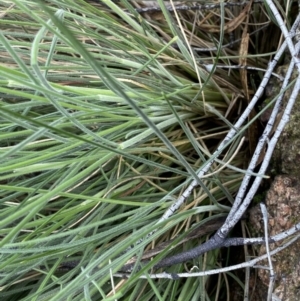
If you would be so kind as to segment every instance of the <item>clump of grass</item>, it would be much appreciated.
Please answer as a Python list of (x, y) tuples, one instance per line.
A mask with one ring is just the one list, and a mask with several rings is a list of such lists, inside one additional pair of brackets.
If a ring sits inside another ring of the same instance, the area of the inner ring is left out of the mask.
[[(168, 207), (179, 197), (198, 169), (211, 160), (211, 155), (231, 127), (237, 115), (243, 107), (243, 93), (238, 71), (228, 71), (213, 68), (216, 63), (225, 65), (238, 63), (238, 47), (223, 49), (220, 43), (230, 43), (229, 33), (212, 29), (221, 26), (232, 14), (230, 10), (223, 8), (210, 12), (182, 11), (179, 18), (165, 10), (155, 15), (138, 15), (130, 2), (124, 1), (120, 5), (110, 1), (96, 4), (84, 1), (51, 1), (45, 6), (42, 1), (15, 1), (2, 1), (1, 40), (0, 90), (1, 96), (1, 147), (0, 151), (1, 207), (1, 288), (4, 300), (68, 300), (97, 299), (114, 300), (123, 295), (124, 300), (174, 300), (198, 298), (217, 298), (220, 287), (228, 280), (220, 275), (218, 285), (209, 290), (209, 278), (172, 282), (165, 280), (138, 280), (138, 271), (128, 280), (109, 282), (110, 272), (114, 272), (135, 254), (141, 255), (145, 247), (155, 240), (164, 241), (197, 223), (204, 222), (208, 217), (225, 215), (239, 186), (249, 149), (239, 144), (245, 132), (239, 132), (224, 151), (221, 161), (214, 163), (209, 175), (201, 180), (202, 185), (168, 221), (156, 224)], [(194, 262), (200, 270), (214, 267), (218, 262), (218, 252), (212, 252)], [(80, 264), (72, 271), (56, 272), (62, 261), (80, 259)], [(213, 52), (197, 52), (191, 50), (190, 44), (196, 47), (217, 47)], [(266, 58), (250, 58), (249, 65), (255, 61), (262, 66), (266, 63)], [(200, 14), (207, 19), (201, 24), (196, 24)], [(190, 241), (185, 248), (193, 246), (198, 242)], [(177, 272), (185, 266), (169, 268)], [(146, 236), (153, 229), (157, 230), (153, 236)], [(211, 73), (204, 65), (213, 65)], [(195, 289), (198, 283), (204, 290)], [(142, 244), (134, 244), (143, 237)], [(262, 15), (252, 16), (261, 20)]]

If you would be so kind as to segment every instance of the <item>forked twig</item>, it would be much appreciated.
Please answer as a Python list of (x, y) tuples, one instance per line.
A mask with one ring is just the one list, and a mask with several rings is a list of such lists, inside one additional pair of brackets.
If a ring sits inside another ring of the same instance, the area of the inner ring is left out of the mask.
[[(205, 271), (189, 273), (184, 273), (172, 274), (164, 272), (162, 273), (155, 273), (147, 275), (143, 275), (138, 278), (145, 278), (150, 277), (155, 279), (158, 278), (174, 279), (183, 278), (200, 277), (222, 273), (223, 273), (239, 269), (249, 267), (255, 267), (256, 264), (261, 261), (267, 258), (269, 256), (266, 254), (263, 255), (246, 262), (239, 264), (227, 267), (216, 269)], [(294, 243), (300, 238), (300, 234), (298, 234), (289, 241), (281, 246), (278, 247), (270, 252), (270, 256), (272, 256), (283, 250), (288, 247)], [(128, 274), (121, 273), (117, 273), (113, 276), (120, 277), (127, 277), (130, 275)]]
[[(227, 235), (239, 221), (245, 212), (252, 200), (261, 182), (262, 178), (256, 177), (251, 187), (248, 188), (251, 176), (250, 174), (254, 169), (262, 151), (267, 145), (267, 150), (258, 174), (264, 174), (267, 168), (276, 144), (284, 127), (289, 120), (289, 116), (300, 88), (300, 78), (299, 75), (290, 98), (283, 113), (282, 117), (272, 137), (270, 137), (281, 102), (281, 98), (277, 102), (264, 132), (260, 139), (250, 163), (241, 185), (234, 203), (230, 212), (224, 224), (211, 239), (199, 246), (189, 251), (172, 256), (162, 260), (155, 267), (159, 268), (181, 263), (199, 256), (207, 251), (226, 246), (232, 245), (253, 244), (265, 242), (264, 238), (254, 239), (256, 238), (248, 239), (240, 238), (226, 239)], [(211, 160), (199, 169), (197, 174), (200, 179), (207, 173), (214, 161), (230, 143), (247, 119), (259, 98), (262, 94), (279, 59), (283, 53), (287, 45), (292, 55), (290, 70), (293, 70), (294, 63), (300, 71), (300, 65), (299, 60), (296, 56), (299, 50), (299, 44), (295, 47), (292, 41), (300, 22), (300, 16), (299, 14), (290, 32), (289, 33), (275, 6), (273, 4), (271, 0), (266, 0), (276, 19), (285, 37), (285, 41), (270, 64), (259, 87), (251, 101), (239, 119), (213, 154)], [(170, 207), (159, 221), (159, 223), (167, 219), (184, 203), (198, 184), (195, 178), (174, 204)], [(288, 230), (276, 236), (271, 238), (271, 242), (276, 239), (280, 240), (287, 237), (300, 230), (300, 223)], [(254, 262), (258, 262), (253, 260), (242, 265), (238, 265), (238, 269), (245, 266), (253, 266)], [(267, 255), (268, 256), (273, 255), (290, 244), (285, 244), (282, 248), (278, 248)], [(290, 79), (287, 74), (282, 89), (284, 89)], [(210, 271), (200, 273), (195, 273), (200, 276), (209, 275)], [(219, 273), (226, 269), (218, 269)], [(266, 257), (261, 256), (259, 260)], [(231, 266), (228, 270), (233, 270)]]

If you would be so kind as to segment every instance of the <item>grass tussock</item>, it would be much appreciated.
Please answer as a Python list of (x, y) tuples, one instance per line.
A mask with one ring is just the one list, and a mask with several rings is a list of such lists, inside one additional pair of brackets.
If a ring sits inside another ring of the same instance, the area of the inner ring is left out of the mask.
[[(221, 7), (208, 10), (196, 10), (169, 12), (160, 0), (161, 12), (139, 14), (135, 9), (146, 5), (125, 1), (118, 3), (107, 1), (15, 1), (1, 1), (0, 38), (0, 116), (1, 120), (0, 177), (1, 272), (0, 285), (1, 300), (115, 300), (122, 296), (122, 300), (219, 300), (228, 297), (228, 279), (232, 274), (177, 281), (162, 280), (137, 280), (142, 271), (136, 272), (129, 280), (115, 279), (110, 282), (110, 275), (134, 255), (141, 256), (144, 248), (151, 248), (151, 243), (165, 241), (210, 218), (226, 215), (243, 176), (243, 169), (250, 155), (249, 144), (244, 142), (243, 137), (253, 142), (249, 129), (251, 122), (228, 143), (221, 156), (185, 203), (171, 218), (157, 225), (166, 210), (181, 194), (200, 169), (212, 160), (212, 155), (248, 102), (262, 73), (223, 69), (220, 65), (229, 66), (241, 64), (265, 68), (270, 57), (276, 49), (277, 37), (274, 29), (271, 40), (268, 26), (274, 26), (263, 3), (249, 6), (249, 13), (245, 13), (245, 7)], [(222, 265), (218, 252), (212, 252), (186, 265), (189, 269), (195, 264), (200, 271)], [(80, 264), (72, 271), (56, 271), (65, 260), (80, 260)], [(170, 272), (178, 272), (186, 269), (183, 265), (170, 268)], [(193, 239), (183, 247), (187, 249), (199, 243)], [(246, 43), (250, 46), (241, 53), (241, 43)], [(271, 43), (260, 43), (269, 36)], [(155, 234), (147, 236), (155, 228)]]

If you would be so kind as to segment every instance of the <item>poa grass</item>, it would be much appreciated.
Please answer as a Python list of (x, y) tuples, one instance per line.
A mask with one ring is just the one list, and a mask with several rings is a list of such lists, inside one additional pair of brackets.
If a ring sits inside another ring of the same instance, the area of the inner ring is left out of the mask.
[[(203, 178), (199, 187), (179, 210), (167, 221), (156, 224), (167, 208), (178, 198), (199, 169), (212, 160), (212, 154), (246, 104), (239, 72), (219, 69), (214, 65), (239, 64), (238, 47), (222, 48), (218, 45), (230, 43), (230, 35), (222, 30), (212, 31), (208, 25), (222, 27), (232, 15), (232, 11), (222, 8), (209, 12), (189, 11), (178, 12), (180, 19), (163, 8), (161, 13), (139, 15), (128, 0), (118, 4), (107, 0), (104, 4), (87, 1), (14, 1), (1, 1), (0, 37), (1, 59), (0, 73), (1, 121), (0, 142), (0, 193), (1, 269), (0, 290), (1, 300), (118, 300), (215, 300), (228, 297), (228, 278), (235, 277), (231, 274), (176, 281), (165, 280), (137, 279), (146, 270), (137, 271), (127, 280), (111, 277), (127, 260), (157, 242), (165, 241), (189, 228), (210, 218), (226, 215), (241, 181), (249, 153), (248, 144), (241, 144), (243, 136), (247, 135), (247, 127), (238, 133), (223, 152), (220, 160), (214, 163), (207, 177)], [(167, 272), (178, 272), (195, 265), (200, 271), (222, 265), (219, 252), (213, 251), (189, 264), (169, 268)], [(267, 55), (249, 54), (247, 64), (265, 67), (270, 54), (259, 42), (260, 34), (252, 36), (253, 48)], [(80, 260), (80, 265), (69, 271), (57, 270), (61, 263), (69, 260)], [(265, 10), (259, 11), (255, 5), (256, 12), (248, 23), (268, 22)], [(191, 50), (190, 45), (200, 48), (215, 47), (213, 51), (197, 52)], [(150, 266), (173, 251), (168, 251), (155, 258)], [(198, 26), (196, 20), (205, 16), (208, 21)], [(190, 241), (184, 248), (189, 249), (200, 242)], [(204, 64), (213, 66), (209, 72)], [(146, 235), (156, 229), (152, 236)], [(239, 29), (236, 39), (242, 34)]]

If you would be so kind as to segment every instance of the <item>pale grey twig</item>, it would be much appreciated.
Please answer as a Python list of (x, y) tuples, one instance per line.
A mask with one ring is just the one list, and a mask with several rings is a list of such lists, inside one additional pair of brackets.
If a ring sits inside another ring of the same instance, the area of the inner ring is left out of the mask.
[[(278, 126), (273, 136), (268, 144), (267, 150), (265, 156), (258, 173), (264, 173), (267, 168), (273, 152), (280, 135), (282, 132), (284, 127), (288, 121), (291, 110), (294, 104), (296, 98), (299, 92), (300, 78), (298, 77), (294, 88), (289, 101), (284, 112), (281, 120), (278, 125)], [(221, 237), (225, 234), (227, 235), (228, 231), (239, 221), (253, 198), (261, 182), (261, 178), (256, 177), (252, 185), (243, 202), (239, 208), (234, 212), (233, 211), (232, 219), (227, 218), (226, 222), (220, 231), (222, 236)]]
[[(229, 69), (243, 69), (247, 70), (264, 71), (265, 73), (266, 69), (250, 66), (235, 65), (227, 66), (223, 65), (205, 64), (200, 64), (203, 65), (208, 72), (210, 72), (214, 69), (212, 68)], [(272, 72), (272, 75), (278, 78), (283, 81), (284, 79), (282, 76), (274, 72)]]
[(269, 244), (268, 233), (268, 213), (265, 204), (261, 203), (260, 206), (263, 218), (264, 228), (265, 237), (266, 253), (268, 257), (269, 267), (270, 274), (270, 278), (268, 290), (268, 294), (267, 301), (271, 301), (273, 288), (274, 286), (274, 271), (272, 261), (270, 254)]
[[(230, 240), (225, 240), (229, 232), (240, 219), (248, 207), (256, 192), (262, 178), (257, 177), (250, 189), (243, 202), (242, 201), (250, 180), (249, 174), (253, 171), (260, 154), (269, 138), (274, 122), (276, 116), (272, 116), (259, 142), (242, 183), (235, 201), (231, 210), (225, 223), (209, 241), (197, 247), (182, 254), (177, 254), (159, 262), (158, 267), (168, 266), (194, 258), (210, 250), (227, 245)], [(210, 159), (197, 172), (198, 177), (201, 179), (211, 166), (215, 160), (229, 144), (248, 117), (259, 98), (262, 94), (269, 79), (274, 69), (289, 40), (286, 40), (269, 66), (259, 87), (251, 101), (235, 125), (230, 130), (225, 138), (221, 143)], [(264, 174), (269, 162), (277, 141), (287, 121), (299, 89), (299, 77), (296, 83), (290, 100), (286, 108), (282, 118), (271, 140), (268, 144), (268, 148), (260, 169), (259, 174)], [(191, 194), (193, 190), (198, 184), (197, 180), (193, 179), (191, 183), (173, 205), (169, 208), (158, 222), (159, 223), (169, 218), (182, 204)], [(243, 239), (243, 243), (237, 239), (238, 244), (259, 243), (257, 239)], [(293, 35), (300, 21), (299, 15), (291, 30), (291, 35)], [(293, 54), (296, 51), (293, 45), (289, 45), (289, 48)], [(230, 245), (234, 245), (231, 240)], [(279, 110), (279, 104), (276, 109)]]
[[(227, 218), (225, 223), (209, 241), (195, 248), (180, 254), (175, 255), (162, 260), (155, 267), (164, 267), (187, 261), (188, 260), (196, 257), (208, 251), (216, 248), (225, 246), (234, 245), (234, 240), (236, 241), (236, 245), (239, 244), (243, 244), (247, 243), (247, 239), (235, 239), (227, 240), (225, 239), (228, 233), (232, 228), (240, 219), (250, 203), (261, 181), (260, 177), (256, 177), (254, 183), (250, 189), (244, 201), (241, 205), (236, 211), (232, 211), (232, 218)], [(259, 173), (264, 173), (267, 167), (272, 154), (276, 143), (284, 127), (288, 120), (288, 118), (298, 92), (300, 79), (298, 78), (290, 99), (284, 113), (282, 118), (274, 134), (274, 135), (269, 143), (265, 158), (262, 163)], [(199, 172), (203, 172), (204, 168), (203, 169)], [(296, 227), (295, 229), (300, 230)], [(251, 241), (254, 243), (254, 240)]]
[[(176, 264), (185, 262), (189, 260), (194, 259), (198, 257), (206, 252), (222, 247), (226, 247), (246, 245), (262, 244), (266, 244), (264, 236), (259, 238), (229, 238), (222, 240), (211, 240), (210, 243), (204, 243), (201, 245), (189, 250), (163, 259), (151, 267), (155, 269), (165, 267), (172, 266)], [(300, 230), (300, 223), (299, 223), (288, 230), (269, 238), (268, 241), (269, 243), (273, 243), (289, 237)], [(120, 268), (120, 271), (128, 273), (133, 271), (133, 269), (137, 264), (136, 260), (134, 262), (126, 264)], [(141, 265), (149, 264), (149, 259), (141, 263)], [(138, 266), (139, 269), (142, 266)]]
[[(246, 191), (251, 178), (249, 174), (246, 174), (241, 184), (237, 195), (234, 203), (226, 221), (223, 226), (222, 233), (227, 234), (240, 219), (249, 205), (260, 183), (261, 179), (256, 178), (256, 185), (253, 189), (251, 198), (250, 196), (246, 202), (245, 199), (242, 208), (241, 206), (243, 197)], [(272, 130), (279, 108), (278, 106), (273, 112), (265, 129), (258, 143), (252, 158), (249, 164), (247, 171), (252, 172), (256, 166), (256, 165), (261, 154)], [(258, 89), (250, 102), (251, 104), (253, 100), (256, 104), (256, 102), (261, 95), (266, 86), (267, 82), (268, 82), (273, 70), (277, 64), (279, 59), (283, 53), (286, 47), (286, 40), (276, 54), (274, 58), (270, 64)], [(290, 33), (294, 34), (299, 24), (300, 20), (300, 14), (294, 23)], [(268, 166), (264, 166), (264, 168), (260, 168), (259, 174), (263, 174)], [(242, 209), (238, 215), (236, 215), (237, 211)], [(270, 161), (268, 159), (267, 163)]]
[[(208, 162), (196, 172), (200, 180), (211, 166), (216, 158), (221, 154), (223, 150), (229, 143), (246, 120), (253, 109), (256, 103), (262, 94), (279, 59), (285, 50), (286, 44), (284, 43), (276, 54), (273, 60), (269, 65), (263, 79), (254, 96), (235, 125), (228, 133), (224, 140), (221, 143)], [(250, 176), (246, 174), (241, 185), (234, 204), (225, 223), (217, 233), (217, 234), (221, 240), (227, 236), (229, 232), (240, 219), (251, 202), (250, 195), (248, 195), (247, 201), (243, 203), (243, 207), (240, 207), (243, 196), (250, 180)], [(195, 178), (173, 205), (169, 208), (158, 222), (159, 223), (169, 218), (184, 202), (191, 194), (193, 190), (198, 184)], [(266, 142), (267, 135), (263, 136), (265, 140), (258, 144), (257, 150), (255, 152), (252, 160), (249, 165), (248, 171), (253, 172), (261, 152)], [(294, 33), (300, 21), (300, 17), (298, 17), (293, 26), (291, 31)], [(256, 191), (261, 179), (258, 182), (256, 177), (256, 186), (252, 190), (252, 197)], [(260, 174), (264, 173), (267, 166), (265, 164), (259, 173)], [(237, 211), (240, 213), (236, 215)]]
[[(222, 4), (224, 7), (243, 6), (249, 3), (249, 1), (245, 1), (241, 2), (231, 2), (213, 3), (209, 3), (197, 5), (187, 6), (189, 5), (177, 5), (173, 7), (168, 5), (167, 4), (166, 9), (170, 12), (182, 10), (210, 10), (218, 8), (220, 8)], [(161, 7), (157, 6), (151, 6), (143, 8), (138, 8), (135, 10), (139, 13), (145, 13), (158, 12), (162, 11)], [(263, 3), (263, 0), (255, 0), (254, 3)]]
[[(223, 150), (234, 136), (238, 130), (243, 124), (247, 119), (250, 113), (253, 109), (256, 103), (262, 94), (269, 80), (273, 70), (276, 65), (278, 60), (283, 53), (286, 46), (282, 46), (267, 70), (265, 75), (257, 91), (252, 99), (239, 119), (234, 126), (228, 133), (217, 149), (213, 154), (210, 160), (202, 167), (197, 171), (198, 176), (201, 180), (201, 178), (209, 169), (213, 163), (215, 158), (217, 158), (221, 154)], [(160, 222), (165, 220), (171, 216), (182, 204), (190, 195), (193, 190), (198, 184), (196, 180), (193, 180), (191, 183), (183, 193), (174, 204), (170, 207), (159, 221)], [(254, 166), (251, 171), (253, 173)]]
[[(248, 267), (246, 268), (245, 269), (245, 274), (244, 291), (244, 301), (249, 301), (249, 297), (250, 279), (250, 268)], [(249, 256), (248, 248), (245, 244), (244, 249), (245, 259), (246, 263), (248, 261), (250, 257)], [(243, 237), (246, 237), (245, 223), (244, 220), (241, 224), (242, 234)]]
[[(270, 237), (269, 242), (277, 242), (285, 239), (291, 236), (300, 231), (300, 222), (289, 229), (284, 231), (280, 233)], [(260, 237), (256, 238), (239, 238), (241, 239), (236, 238), (237, 242), (237, 244), (230, 244), (231, 246), (234, 245), (241, 245), (241, 240), (243, 240), (243, 244), (250, 245), (261, 244), (265, 243), (265, 238), (263, 237)], [(225, 241), (224, 246), (228, 246), (229, 242), (234, 239), (232, 238)]]
[[(293, 60), (294, 60), (299, 72), (300, 72), (300, 61), (298, 57), (298, 54), (295, 49), (292, 39), (292, 37), (288, 31), (284, 21), (283, 20), (278, 10), (274, 4), (272, 0), (265, 0), (271, 10), (272, 10), (273, 14), (277, 21), (283, 35), (290, 51), (292, 61)], [(298, 16), (299, 18), (299, 13)]]
[(278, 297), (274, 294), (272, 294), (272, 301), (280, 301), (285, 300)]
[[(166, 272), (154, 274), (144, 275), (143, 275), (138, 278), (148, 278), (146, 277), (154, 278), (175, 279), (182, 278), (201, 277), (211, 275), (228, 272), (230, 271), (248, 267), (253, 267), (255, 268), (256, 263), (267, 258), (269, 256), (265, 254), (249, 261), (240, 264), (234, 265), (227, 267), (205, 271), (189, 273), (182, 273), (174, 274), (166, 273)], [(286, 243), (282, 245), (271, 251), (270, 252), (270, 256), (272, 256), (283, 250), (295, 242), (300, 238), (300, 233)], [(128, 277), (128, 275), (123, 273), (117, 273), (113, 276), (120, 277)]]

